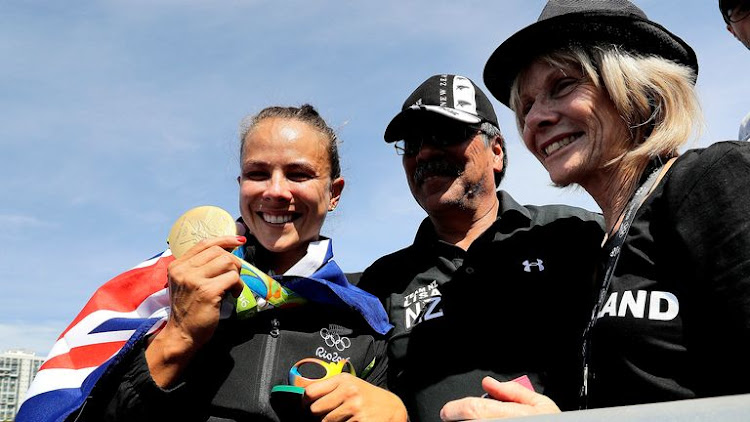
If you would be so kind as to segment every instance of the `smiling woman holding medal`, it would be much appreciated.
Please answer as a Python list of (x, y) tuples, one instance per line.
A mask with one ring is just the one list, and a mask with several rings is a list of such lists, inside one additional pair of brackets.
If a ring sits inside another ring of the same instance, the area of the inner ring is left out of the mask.
[(331, 240), (319, 235), (326, 215), (337, 206), (345, 183), (340, 174), (336, 135), (310, 104), (298, 107), (269, 107), (247, 120), (241, 134), (241, 171), (238, 178), (242, 233), (236, 235), (232, 218), (221, 210), (203, 208), (190, 211), (176, 223), (169, 238), (176, 260), (169, 265), (170, 314), (166, 324), (158, 333), (144, 340), (109, 376), (82, 411), (87, 420), (129, 421), (140, 420), (222, 421), (306, 419), (345, 420), (351, 418), (378, 420), (405, 420), (406, 414), (399, 398), (383, 389), (359, 388), (368, 382), (378, 386), (385, 385), (385, 343), (382, 336), (391, 328), (379, 300), (350, 284), (332, 258)]

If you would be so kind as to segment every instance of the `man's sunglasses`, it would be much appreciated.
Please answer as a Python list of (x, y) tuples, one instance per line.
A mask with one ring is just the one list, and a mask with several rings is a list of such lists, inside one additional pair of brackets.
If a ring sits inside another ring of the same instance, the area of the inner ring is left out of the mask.
[(750, 15), (750, 1), (736, 1), (734, 2), (727, 2), (727, 4), (722, 12), (724, 13), (724, 18), (729, 22), (736, 23), (742, 21)]
[(425, 143), (438, 147), (447, 147), (460, 144), (474, 138), (477, 134), (482, 132), (480, 127), (469, 125), (447, 125), (423, 130), (415, 130), (404, 134), (402, 139), (395, 142), (394, 145), (398, 155), (407, 156), (416, 156), (419, 152)]

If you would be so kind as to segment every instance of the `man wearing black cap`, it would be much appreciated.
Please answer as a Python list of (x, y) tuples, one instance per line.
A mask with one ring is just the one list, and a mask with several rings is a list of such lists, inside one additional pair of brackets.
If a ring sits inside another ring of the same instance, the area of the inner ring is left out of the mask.
[[(739, 41), (750, 50), (750, 0), (719, 0), (719, 6), (728, 31)], [(740, 126), (738, 139), (742, 141), (746, 141), (750, 140), (750, 113), (745, 116)]]
[(429, 216), (422, 222), (412, 245), (378, 260), (363, 273), (359, 286), (382, 298), (394, 326), (389, 343), (389, 384), (405, 403), (412, 421), (440, 420), (442, 405), (451, 400), (474, 397), (478, 406), (501, 402), (478, 398), (500, 381), (515, 381), (520, 394), (532, 389), (550, 396), (563, 408), (573, 407), (581, 374), (576, 373), (578, 341), (588, 314), (594, 260), (603, 235), (598, 215), (567, 206), (521, 206), (504, 191), (495, 192), (505, 171), (507, 161), (504, 143), (492, 105), (480, 88), (464, 76), (444, 74), (430, 77), (411, 94), (385, 131), (385, 141), (393, 144), (401, 158), (412, 195)]

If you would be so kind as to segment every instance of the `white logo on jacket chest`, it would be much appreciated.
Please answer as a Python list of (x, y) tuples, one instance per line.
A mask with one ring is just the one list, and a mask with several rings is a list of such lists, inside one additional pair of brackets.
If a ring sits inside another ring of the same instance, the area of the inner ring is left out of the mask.
[(418, 302), (415, 306), (406, 309), (405, 320), (405, 326), (407, 330), (413, 326), (423, 321), (427, 321), (444, 316), (441, 304), (441, 296), (436, 296), (422, 302)]
[(343, 351), (351, 346), (351, 341), (348, 337), (342, 336), (333, 330), (330, 330), (326, 328), (322, 328), (320, 331), (320, 336), (325, 342), (328, 347), (335, 347), (339, 351)]
[(635, 318), (654, 320), (659, 321), (670, 321), (676, 318), (679, 313), (679, 299), (671, 292), (638, 290), (634, 291), (615, 292), (611, 293), (609, 297), (598, 313), (597, 318), (601, 318), (605, 316), (614, 317), (625, 317), (629, 315)]
[(532, 261), (526, 260), (521, 263), (524, 267), (524, 271), (527, 272), (531, 272), (532, 268), (536, 268), (537, 271), (541, 272), (545, 269), (543, 264), (543, 260), (542, 260), (538, 258), (534, 261)]
[(429, 320), (443, 316), (442, 306), (440, 306), (441, 300), (441, 294), (438, 289), (437, 281), (432, 281), (429, 285), (420, 287), (413, 292), (404, 296), (403, 307), (405, 309), (404, 322), (404, 327), (408, 330), (413, 326), (423, 321)]

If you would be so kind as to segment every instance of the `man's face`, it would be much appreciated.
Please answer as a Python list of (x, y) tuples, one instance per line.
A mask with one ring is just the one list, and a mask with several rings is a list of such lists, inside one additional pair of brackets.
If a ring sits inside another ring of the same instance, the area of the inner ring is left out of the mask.
[(502, 170), (502, 151), (500, 143), (494, 140), (487, 145), (486, 137), (476, 125), (468, 125), (445, 117), (429, 115), (421, 119), (415, 119), (405, 135), (402, 143), (406, 150), (402, 158), (406, 176), (411, 192), (421, 207), (431, 215), (457, 208), (464, 210), (476, 209), (482, 201), (495, 198), (494, 173)]
[(727, 11), (725, 18), (728, 22), (727, 25), (727, 29), (741, 42), (750, 50), (750, 0), (746, 0), (738, 3), (739, 4)]

